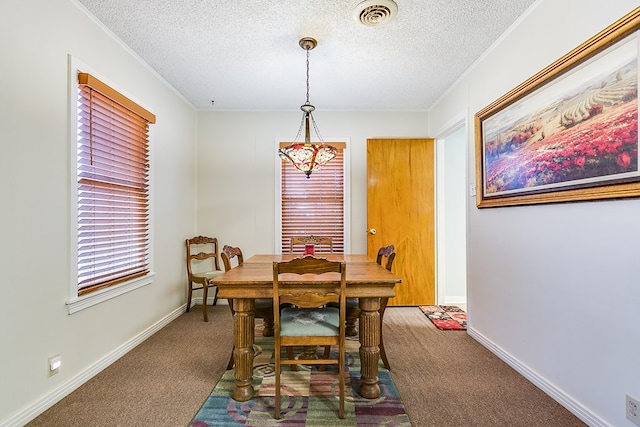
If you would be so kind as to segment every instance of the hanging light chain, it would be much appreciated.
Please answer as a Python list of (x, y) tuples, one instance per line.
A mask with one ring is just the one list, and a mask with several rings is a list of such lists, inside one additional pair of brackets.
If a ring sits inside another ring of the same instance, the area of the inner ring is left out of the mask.
[(324, 141), (321, 135), (317, 126), (314, 118), (312, 114), (310, 113), (311, 122), (320, 142), (324, 144)]
[(294, 142), (300, 141), (299, 140), (302, 134), (302, 132), (304, 125), (305, 119), (305, 115), (303, 114), (301, 122), (296, 136), (294, 139)]
[(308, 104), (310, 103), (309, 96), (310, 91), (309, 76), (309, 68), (310, 49), (306, 49), (307, 56), (306, 57), (306, 103)]
[[(306, 104), (310, 106), (310, 51), (313, 47), (307, 46), (306, 51), (307, 54), (306, 57)], [(320, 141), (324, 142), (322, 137), (319, 131), (312, 113), (308, 112), (309, 116), (311, 120), (313, 127)], [(303, 118), (299, 132), (299, 136), (304, 122), (304, 116)]]

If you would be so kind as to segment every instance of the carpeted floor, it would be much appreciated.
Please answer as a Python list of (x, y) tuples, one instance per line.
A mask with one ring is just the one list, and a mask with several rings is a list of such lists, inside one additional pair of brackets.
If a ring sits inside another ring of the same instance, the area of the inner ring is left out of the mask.
[[(414, 427), (471, 426), (499, 426), (522, 427), (559, 426), (566, 427), (585, 426), (581, 421), (464, 332), (439, 331), (417, 307), (388, 307), (385, 314), (383, 329), (386, 350), (391, 366), (391, 376)], [(232, 320), (228, 306), (209, 307), (209, 322), (203, 322), (199, 306), (182, 315), (31, 422), (28, 427), (110, 427), (123, 426), (183, 427), (188, 425), (210, 394), (214, 386), (225, 372), (232, 347)]]

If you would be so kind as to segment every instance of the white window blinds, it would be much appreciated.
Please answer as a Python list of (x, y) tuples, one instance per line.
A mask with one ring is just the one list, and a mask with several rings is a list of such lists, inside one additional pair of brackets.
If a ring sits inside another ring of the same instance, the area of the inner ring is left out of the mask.
[(323, 166), (320, 170), (312, 173), (308, 180), (305, 175), (286, 161), (282, 162), (282, 236), (281, 245), (283, 253), (288, 253), (290, 237), (309, 235), (332, 237), (334, 253), (344, 253), (344, 144), (331, 144), (339, 148), (336, 157)]

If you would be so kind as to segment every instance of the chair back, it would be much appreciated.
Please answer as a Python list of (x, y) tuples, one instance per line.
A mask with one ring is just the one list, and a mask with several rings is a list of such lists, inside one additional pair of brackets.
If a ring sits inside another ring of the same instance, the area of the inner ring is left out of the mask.
[(227, 245), (225, 245), (222, 250), (221, 255), (224, 267), (225, 272), (230, 270), (232, 267), (232, 259), (236, 258), (237, 263), (236, 266), (239, 266), (243, 264), (243, 256), (242, 252), (239, 247), (234, 247)]
[[(391, 370), (388, 360), (384, 344), (382, 330), (384, 313), (388, 304), (389, 298), (385, 297), (380, 299), (380, 306), (379, 311), (381, 330), (379, 347), (380, 349), (380, 356), (386, 369)], [(380, 248), (377, 254), (376, 262), (382, 266), (383, 258), (386, 259), (385, 266), (387, 270), (391, 271), (393, 262), (395, 258), (395, 253), (393, 244)]]
[[(273, 267), (273, 284), (274, 298), (278, 298), (278, 304), (287, 303), (304, 308), (320, 307), (330, 302), (340, 303), (343, 309), (346, 289), (346, 263), (338, 261), (331, 261), (321, 258), (316, 258), (312, 256), (306, 256), (288, 261), (274, 262)], [(293, 293), (289, 289), (280, 287), (280, 274), (293, 274), (297, 275), (310, 274), (318, 275), (327, 273), (338, 273), (340, 276), (334, 280), (336, 286), (319, 289), (305, 290)]]
[[(186, 311), (190, 312), (193, 291), (202, 289), (202, 304), (204, 321), (208, 322), (207, 304), (209, 280), (222, 273), (220, 269), (218, 257), (218, 239), (205, 236), (198, 236), (186, 240), (186, 255), (188, 282), (187, 303)], [(217, 304), (217, 287), (216, 289), (213, 305)]]
[[(274, 328), (275, 384), (274, 415), (275, 419), (280, 419), (281, 365), (316, 364), (325, 365), (329, 364), (338, 365), (339, 397), (339, 418), (344, 418), (345, 394), (345, 331), (346, 309), (346, 263), (308, 256), (286, 261), (273, 263), (273, 300)], [(308, 356), (292, 357), (291, 346), (313, 347), (318, 346), (325, 346), (324, 358), (312, 358)], [(288, 287), (286, 281), (299, 279), (298, 275), (324, 275), (320, 280), (311, 279), (308, 286)], [(331, 358), (329, 350), (331, 345), (338, 346), (338, 358)], [(286, 347), (290, 357), (282, 360), (281, 347)], [(336, 308), (328, 306), (329, 302), (339, 304), (336, 317)]]
[(395, 257), (394, 245), (388, 245), (388, 246), (380, 248), (377, 254), (376, 262), (382, 266), (383, 257), (386, 261), (384, 267), (391, 272), (393, 262)]
[(187, 269), (189, 280), (195, 281), (199, 283), (202, 281), (202, 277), (208, 273), (220, 270), (218, 254), (218, 239), (205, 236), (198, 236), (190, 239), (186, 239)]
[[(307, 236), (292, 236), (290, 239), (290, 254), (294, 254), (294, 250), (298, 253), (304, 253), (304, 245), (313, 244), (315, 248), (315, 253), (328, 253), (333, 254), (333, 241), (332, 237), (326, 236), (316, 236), (311, 235)], [(296, 248), (301, 245), (301, 250)]]

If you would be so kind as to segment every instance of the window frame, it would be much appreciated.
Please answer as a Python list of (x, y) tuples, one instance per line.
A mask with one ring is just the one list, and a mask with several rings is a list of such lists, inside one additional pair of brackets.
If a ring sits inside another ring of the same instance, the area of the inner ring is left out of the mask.
[(148, 134), (149, 162), (148, 178), (149, 182), (148, 196), (149, 208), (148, 233), (149, 251), (149, 272), (141, 276), (116, 284), (100, 288), (82, 295), (78, 295), (78, 199), (77, 166), (77, 125), (78, 72), (90, 74), (140, 106), (146, 109), (144, 105), (104, 76), (89, 67), (69, 54), (68, 61), (68, 83), (69, 141), (70, 175), (70, 201), (69, 256), (70, 270), (68, 294), (66, 305), (69, 315), (152, 283), (154, 275), (153, 236), (154, 211), (153, 206), (153, 169), (153, 141), (154, 126), (150, 126)]
[[(331, 142), (338, 144), (344, 144), (343, 155), (343, 178), (344, 210), (343, 214), (344, 236), (344, 254), (351, 253), (351, 228), (350, 224), (351, 212), (350, 181), (350, 137), (330, 137), (321, 141), (317, 138), (312, 138), (311, 142), (323, 142), (331, 146)], [(274, 253), (278, 254), (282, 254), (282, 159), (276, 153), (275, 155), (275, 181), (274, 181), (276, 197), (275, 204), (275, 232)], [(276, 138), (274, 142), (274, 152), (277, 153), (282, 143), (291, 143), (291, 138)], [(313, 172), (310, 179), (313, 180)]]

